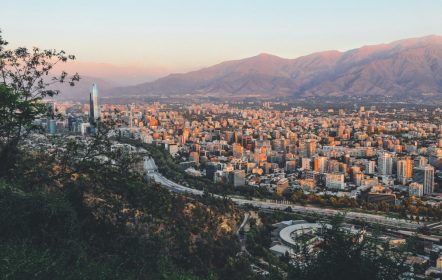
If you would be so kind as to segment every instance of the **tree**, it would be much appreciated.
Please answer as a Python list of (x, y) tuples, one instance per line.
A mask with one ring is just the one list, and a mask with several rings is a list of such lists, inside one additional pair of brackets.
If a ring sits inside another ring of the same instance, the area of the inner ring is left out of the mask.
[(310, 250), (307, 246), (302, 246), (299, 250), (300, 257), (291, 268), (289, 279), (315, 279), (319, 280), (324, 279), (384, 279), (398, 279), (400, 275), (408, 270), (404, 263), (405, 258), (401, 250), (394, 250), (388, 247), (388, 243), (384, 243), (380, 241), (378, 234), (375, 233), (370, 236), (366, 235), (364, 231), (360, 231), (356, 233), (350, 232), (342, 226), (343, 217), (338, 216), (334, 218), (329, 226), (324, 225), (319, 236), (321, 241), (317, 249)]
[(18, 154), (18, 146), (27, 133), (35, 128), (32, 124), (35, 119), (39, 116), (43, 116), (47, 114), (46, 108), (42, 102), (44, 98), (56, 96), (59, 91), (48, 89), (52, 84), (59, 83), (69, 83), (72, 87), (80, 78), (78, 74), (70, 76), (63, 70), (59, 76), (53, 76), (52, 71), (57, 64), (76, 59), (74, 55), (67, 55), (64, 51), (50, 50), (41, 50), (35, 47), (30, 50), (24, 47), (20, 47), (14, 50), (6, 49), (8, 42), (3, 39), (0, 31), (0, 162), (2, 162), (0, 169), (0, 177), (6, 176), (17, 160)]

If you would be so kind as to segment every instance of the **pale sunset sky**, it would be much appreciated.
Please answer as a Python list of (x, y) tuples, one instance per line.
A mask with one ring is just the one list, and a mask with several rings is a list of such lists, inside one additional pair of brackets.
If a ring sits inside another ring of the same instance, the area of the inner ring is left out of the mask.
[(13, 46), (35, 46), (60, 49), (75, 54), (82, 67), (99, 70), (104, 63), (117, 67), (159, 76), (171, 72), (182, 72), (212, 65), (225, 60), (239, 59), (263, 53), (269, 53), (287, 58), (294, 58), (314, 52), (332, 49), (346, 50), (364, 45), (384, 43), (400, 39), (424, 36), (432, 34), (442, 35), (442, 0), (311, 0), (307, 1), (287, 0), (160, 0), (156, 1), (114, 0), (79, 0), (75, 1), (37, 0), (7, 1), (1, 0), (2, 6), (0, 25), (4, 38)]

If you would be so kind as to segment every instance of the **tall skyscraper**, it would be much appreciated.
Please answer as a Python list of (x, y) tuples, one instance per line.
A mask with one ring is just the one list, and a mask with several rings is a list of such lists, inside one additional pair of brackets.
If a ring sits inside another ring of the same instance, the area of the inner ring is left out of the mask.
[(429, 194), (433, 192), (434, 190), (434, 167), (430, 165), (425, 165), (427, 166), (418, 167), (414, 169), (414, 173), (413, 178), (414, 181), (423, 185), (423, 194)]
[(98, 101), (98, 88), (96, 84), (93, 84), (91, 91), (92, 93), (93, 107), (94, 119), (97, 120), (100, 118), (100, 113)]
[(318, 172), (322, 174), (327, 172), (327, 159), (329, 158), (322, 156), (316, 156), (314, 159), (314, 171)]
[(406, 184), (408, 180), (412, 178), (413, 170), (413, 162), (411, 158), (405, 158), (407, 159), (402, 159), (397, 161), (397, 175), (398, 181), (402, 183), (402, 184)]
[(308, 158), (310, 158), (315, 154), (316, 150), (316, 140), (312, 139), (307, 139), (305, 142), (305, 156)]
[(375, 168), (376, 164), (375, 161), (374, 161), (371, 160), (366, 162), (365, 171), (366, 174), (374, 174), (375, 172)]
[(91, 125), (95, 123), (94, 110), (93, 108), (94, 106), (92, 95), (91, 91), (90, 94), (90, 98), (89, 102), (90, 100), (89, 109), (89, 122)]
[(378, 156), (378, 173), (381, 175), (392, 175), (393, 159), (392, 155), (388, 153), (383, 153)]

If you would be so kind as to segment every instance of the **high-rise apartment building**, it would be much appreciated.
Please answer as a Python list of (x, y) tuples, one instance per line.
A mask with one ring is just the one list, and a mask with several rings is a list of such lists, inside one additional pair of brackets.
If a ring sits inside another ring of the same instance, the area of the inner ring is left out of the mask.
[(393, 163), (393, 158), (392, 154), (388, 153), (383, 153), (378, 156), (378, 173), (381, 175), (388, 175), (386, 176), (392, 175)]
[(375, 172), (375, 170), (376, 162), (372, 160), (370, 160), (366, 162), (365, 169), (365, 173), (368, 174), (374, 174)]
[(412, 177), (413, 173), (413, 160), (410, 158), (405, 158), (407, 159), (402, 159), (397, 161), (397, 175), (398, 181), (402, 183), (402, 184), (406, 184)]
[(416, 182), (414, 182), (409, 185), (409, 196), (413, 196), (420, 197), (423, 195), (423, 185)]
[(341, 190), (345, 188), (344, 175), (345, 174), (339, 173), (330, 173), (326, 174), (326, 187), (330, 189), (336, 189)]
[(434, 167), (430, 165), (426, 165), (424, 166), (415, 168), (414, 171), (413, 179), (414, 181), (423, 185), (423, 195), (430, 194), (434, 191)]
[(314, 171), (321, 173), (326, 173), (327, 171), (327, 157), (320, 156), (316, 156), (314, 159)]
[(310, 158), (315, 154), (316, 150), (316, 140), (312, 139), (307, 139), (305, 142), (305, 156), (308, 158)]
[(302, 158), (301, 161), (301, 169), (304, 170), (310, 170), (311, 168), (311, 159), (309, 158)]

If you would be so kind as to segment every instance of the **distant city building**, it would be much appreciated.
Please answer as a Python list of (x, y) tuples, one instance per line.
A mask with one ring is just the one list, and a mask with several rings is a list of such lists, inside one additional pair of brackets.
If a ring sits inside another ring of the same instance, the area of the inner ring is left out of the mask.
[(170, 154), (170, 155), (174, 156), (178, 154), (179, 149), (178, 145), (174, 144), (169, 144), (168, 146), (168, 150)]
[(405, 184), (410, 180), (411, 180), (413, 172), (413, 160), (410, 158), (405, 158), (407, 159), (402, 159), (397, 161), (397, 177), (399, 182), (403, 184)]
[(223, 169), (222, 164), (218, 163), (210, 163), (206, 164), (206, 178), (207, 178), (213, 181), (214, 180), (214, 176), (216, 172), (221, 170)]
[(423, 185), (423, 194), (425, 195), (430, 194), (435, 191), (434, 190), (434, 167), (430, 165), (426, 165), (424, 166), (415, 168), (414, 171), (413, 179), (414, 181)]
[(415, 167), (422, 167), (427, 165), (428, 164), (428, 160), (427, 158), (423, 156), (420, 156), (415, 159)]
[(394, 205), (396, 201), (396, 195), (391, 193), (385, 193), (369, 192), (367, 196), (367, 202), (370, 203), (377, 203), (384, 202), (389, 204)]
[(442, 256), (439, 256), (436, 261), (436, 267), (437, 269), (442, 270)]
[(345, 188), (344, 175), (345, 174), (339, 173), (327, 173), (326, 176), (326, 187), (330, 189), (334, 189), (341, 190)]
[(307, 139), (305, 142), (305, 156), (308, 158), (310, 158), (315, 154), (316, 150), (316, 140), (312, 139)]
[(232, 147), (233, 155), (236, 158), (241, 158), (243, 155), (243, 150), (244, 150), (243, 146), (242, 146), (238, 143), (233, 143)]
[(229, 173), (230, 177), (230, 181), (234, 187), (244, 186), (245, 184), (245, 171), (243, 170), (235, 170)]
[(57, 131), (57, 125), (55, 120), (54, 119), (50, 119), (48, 123), (48, 133), (51, 134), (55, 134)]
[(416, 182), (414, 182), (409, 185), (409, 196), (414, 196), (419, 197), (423, 196), (423, 185)]
[(85, 135), (90, 133), (90, 129), (91, 129), (90, 123), (81, 123), (80, 127), (80, 131), (81, 135)]
[(376, 162), (372, 160), (368, 161), (367, 162), (365, 168), (365, 173), (368, 174), (374, 174), (375, 172)]
[(389, 153), (385, 153), (385, 152), (381, 154), (380, 154), (378, 158), (378, 173), (381, 175), (392, 175), (393, 163), (393, 158), (391, 154)]
[(327, 171), (327, 157), (320, 156), (316, 156), (314, 159), (314, 168), (313, 170), (320, 173), (326, 173)]
[(98, 88), (96, 84), (93, 84), (92, 88), (91, 89), (89, 101), (89, 122), (91, 127), (92, 133), (93, 133), (98, 121), (100, 117), (100, 113), (98, 101)]
[(302, 158), (301, 161), (301, 169), (304, 170), (310, 170), (311, 168), (311, 159), (309, 158)]
[(287, 178), (282, 178), (278, 182), (277, 181), (276, 192), (278, 195), (282, 195), (287, 188), (288, 188), (289, 184), (289, 183)]
[(291, 172), (296, 171), (297, 163), (295, 160), (290, 160), (292, 161), (286, 161), (285, 165), (285, 169), (287, 172)]
[(100, 112), (98, 100), (99, 96), (98, 92), (98, 88), (97, 84), (93, 84), (92, 89), (93, 106), (93, 110), (94, 116), (95, 121), (99, 119), (100, 117)]

